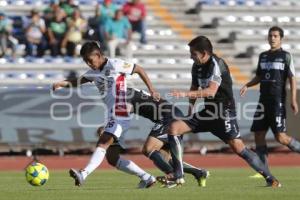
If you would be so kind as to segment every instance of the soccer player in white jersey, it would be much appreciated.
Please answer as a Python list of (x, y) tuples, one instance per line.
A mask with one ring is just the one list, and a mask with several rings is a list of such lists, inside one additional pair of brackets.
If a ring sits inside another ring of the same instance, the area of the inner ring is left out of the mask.
[[(127, 89), (126, 82), (126, 77), (135, 73), (137, 73), (146, 85), (151, 95), (155, 100), (159, 100), (160, 96), (154, 89), (145, 71), (141, 66), (119, 59), (111, 59), (106, 57), (101, 50), (99, 43), (93, 41), (84, 43), (81, 49), (80, 54), (83, 59), (91, 69), (79, 78), (75, 80), (66, 80), (54, 83), (53, 86), (53, 91), (61, 87), (74, 87), (89, 82), (93, 82), (97, 87), (108, 112), (106, 117), (107, 121), (104, 132), (100, 137), (98, 141), (97, 146), (86, 167), (81, 170), (70, 169), (69, 173), (72, 178), (74, 178), (76, 186), (81, 186), (89, 174), (91, 174), (102, 162), (109, 146), (119, 139), (121, 135), (125, 133), (128, 130), (130, 121), (130, 109), (126, 103), (126, 93)], [(118, 161), (118, 169), (127, 173), (139, 176), (143, 184), (139, 184), (140, 189), (149, 187), (155, 183), (155, 178), (143, 170), (131, 161), (120, 157)]]

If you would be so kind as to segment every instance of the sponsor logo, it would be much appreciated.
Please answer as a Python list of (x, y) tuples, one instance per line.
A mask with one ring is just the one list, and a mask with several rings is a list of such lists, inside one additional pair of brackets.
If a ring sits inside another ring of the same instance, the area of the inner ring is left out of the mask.
[(124, 62), (123, 67), (123, 68), (127, 69), (125, 68), (130, 68), (132, 65), (130, 63)]
[[(23, 90), (12, 90), (0, 92), (1, 105), (0, 103), (0, 113), (3, 115), (15, 116), (20, 117), (45, 118), (49, 118), (51, 117), (50, 113), (51, 105), (57, 104), (62, 105), (66, 103), (72, 107), (72, 114), (77, 114), (78, 111), (77, 108), (82, 102), (94, 102), (93, 100), (87, 99), (81, 99), (76, 92), (72, 93), (70, 98), (68, 99), (51, 98), (49, 90), (21, 89)], [(68, 106), (58, 106), (56, 110), (56, 116), (65, 116), (70, 114), (70, 110)], [(57, 92), (59, 96), (63, 96), (69, 93), (69, 91), (62, 91)], [(82, 112), (88, 112), (93, 107), (89, 107)]]

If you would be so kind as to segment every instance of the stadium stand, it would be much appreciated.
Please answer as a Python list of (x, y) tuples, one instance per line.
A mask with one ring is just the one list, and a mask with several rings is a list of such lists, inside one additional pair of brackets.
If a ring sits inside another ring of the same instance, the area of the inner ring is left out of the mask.
[[(276, 24), (283, 26), (286, 31), (286, 39), (284, 47), (290, 50), (297, 57), (300, 53), (297, 39), (300, 31), (297, 25), (300, 21), (300, 17), (295, 14), (298, 8), (294, 5), (298, 5), (297, 1), (257, 0), (211, 0), (195, 1), (194, 6), (198, 6), (201, 1), (201, 9), (199, 13), (190, 15), (185, 14), (191, 1), (177, 0), (173, 1), (167, 0), (161, 1), (161, 6), (169, 11), (177, 21), (184, 25), (187, 29), (192, 30), (193, 35), (203, 34), (209, 36), (215, 44), (215, 49), (233, 65), (233, 71), (240, 69), (241, 73), (234, 74), (234, 78), (239, 81), (239, 76), (246, 77), (250, 76), (255, 66), (255, 58), (260, 50), (267, 48), (263, 43), (266, 37), (266, 32), (269, 26)], [(154, 82), (160, 83), (165, 81), (170, 82), (173, 81), (162, 80), (158, 77), (164, 77), (163, 73), (165, 69), (172, 69), (176, 75), (170, 78), (179, 77), (186, 72), (191, 63), (188, 58), (188, 49), (185, 41), (180, 34), (181, 29), (176, 29), (160, 19), (160, 12), (155, 4), (153, 7), (151, 1), (144, 1), (148, 7), (149, 13), (146, 20), (148, 28), (146, 32), (149, 43), (145, 45), (138, 44), (138, 36), (134, 34), (134, 60), (147, 68), (153, 73), (153, 77), (157, 77)], [(84, 65), (77, 57), (73, 60), (67, 57), (63, 58), (52, 58), (47, 55), (41, 58), (29, 57), (23, 57), (25, 48), (24, 39), (23, 23), (32, 8), (36, 8), (37, 6), (49, 4), (50, 0), (31, 1), (31, 0), (18, 1), (0, 1), (0, 7), (5, 9), (8, 15), (14, 22), (13, 36), (18, 39), (17, 53), (19, 56), (14, 60), (10, 58), (6, 57), (0, 59), (1, 70), (4, 74), (8, 73), (10, 68), (16, 69), (15, 73), (21, 73), (22, 69), (39, 69), (42, 73), (43, 69), (53, 69), (60, 70), (63, 72), (71, 69), (80, 70), (84, 70)], [(81, 0), (76, 2), (86, 18), (91, 18), (94, 11), (94, 5), (103, 1), (99, 0)], [(45, 79), (30, 80), (39, 83), (49, 83)], [(124, 4), (125, 0), (113, 1), (120, 5)], [(190, 76), (184, 76), (187, 84)], [(15, 76), (16, 83), (20, 81), (16, 78), (20, 76)], [(7, 82), (2, 77), (1, 82)], [(187, 59), (181, 61), (183, 57)], [(59, 71), (53, 73), (61, 73)]]
[(296, 65), (296, 69), (299, 69), (297, 65), (297, 58), (299, 55), (299, 41), (298, 39), (300, 30), (299, 27), (299, 16), (295, 13), (299, 13), (299, 1), (259, 0), (260, 1), (252, 0), (203, 0), (198, 1), (193, 1), (194, 6), (188, 0), (191, 9), (192, 7), (199, 18), (199, 25), (201, 30), (208, 30), (217, 32), (216, 39), (217, 43), (222, 43), (233, 46), (230, 52), (233, 58), (229, 57), (238, 68), (244, 73), (250, 76), (256, 67), (258, 55), (261, 51), (268, 49), (268, 45), (266, 40), (268, 28), (275, 25), (283, 27), (285, 31), (285, 35), (283, 47), (292, 53), (294, 57)]

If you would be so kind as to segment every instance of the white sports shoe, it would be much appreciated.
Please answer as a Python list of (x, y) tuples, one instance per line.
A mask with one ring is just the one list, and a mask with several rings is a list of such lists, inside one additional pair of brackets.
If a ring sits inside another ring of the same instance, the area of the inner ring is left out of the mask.
[(80, 171), (78, 171), (72, 168), (72, 169), (69, 170), (69, 174), (75, 181), (75, 186), (81, 186), (83, 184), (84, 180), (82, 174), (81, 175)]
[(156, 178), (154, 176), (150, 176), (147, 180), (141, 180), (138, 185), (138, 187), (139, 189), (148, 188), (152, 186), (156, 183)]

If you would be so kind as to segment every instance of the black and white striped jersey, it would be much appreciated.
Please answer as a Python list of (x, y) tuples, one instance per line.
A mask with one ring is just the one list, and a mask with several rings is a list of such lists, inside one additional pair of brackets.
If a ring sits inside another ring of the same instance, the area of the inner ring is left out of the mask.
[(127, 103), (132, 106), (132, 112), (137, 115), (141, 116), (150, 120), (155, 123), (159, 122), (163, 122), (164, 123), (170, 121), (174, 119), (178, 119), (183, 117), (183, 114), (180, 109), (170, 102), (166, 101), (168, 100), (160, 99), (159, 101), (155, 101), (151, 95), (145, 91), (132, 88), (128, 88), (127, 95)]
[(235, 103), (233, 95), (232, 85), (232, 81), (229, 69), (227, 65), (224, 60), (220, 58), (215, 55), (212, 55), (208, 62), (202, 65), (196, 65), (194, 62), (192, 69), (192, 85), (204, 89), (208, 87), (210, 81), (216, 82), (219, 86), (217, 93), (214, 97), (208, 97), (204, 99), (206, 103), (210, 102), (215, 103), (222, 103), (225, 107), (235, 108)]
[(286, 82), (287, 78), (295, 76), (295, 70), (293, 62), (292, 55), (288, 52), (281, 49), (274, 51), (266, 51), (261, 53), (259, 57), (258, 64), (256, 72), (256, 75), (261, 78), (260, 85), (260, 94), (262, 99), (270, 99), (277, 98), (285, 100), (286, 94)]

